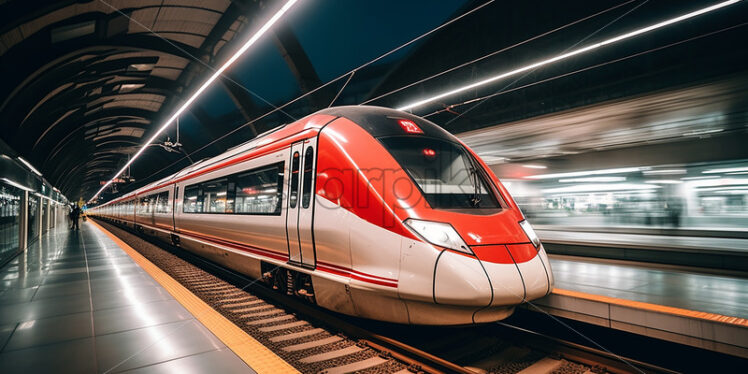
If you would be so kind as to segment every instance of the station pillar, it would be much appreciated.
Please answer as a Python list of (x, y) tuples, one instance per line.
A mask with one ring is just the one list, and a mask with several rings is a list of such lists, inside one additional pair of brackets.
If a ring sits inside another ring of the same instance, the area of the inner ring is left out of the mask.
[(29, 192), (24, 189), (21, 199), (19, 209), (19, 250), (22, 251), (26, 249), (28, 242), (28, 196)]

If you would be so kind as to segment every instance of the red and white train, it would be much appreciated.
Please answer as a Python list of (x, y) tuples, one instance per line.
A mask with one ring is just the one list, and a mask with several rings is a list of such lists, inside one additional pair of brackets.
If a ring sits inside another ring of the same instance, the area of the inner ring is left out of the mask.
[(553, 277), (544, 248), (512, 198), (490, 169), (467, 147), (442, 128), (422, 118), (403, 112), (380, 107), (354, 106), (326, 109), (284, 126), (117, 199), (91, 209), (87, 213), (154, 236), (254, 278), (261, 279), (288, 293), (302, 296), (324, 308), (354, 316), (406, 324), (451, 325), (492, 322), (508, 317), (518, 304), (545, 296), (552, 291)]

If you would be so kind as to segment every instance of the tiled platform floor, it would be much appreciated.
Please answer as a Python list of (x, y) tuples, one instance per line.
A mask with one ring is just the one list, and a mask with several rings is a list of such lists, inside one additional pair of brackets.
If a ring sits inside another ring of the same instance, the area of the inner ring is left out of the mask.
[(22, 254), (0, 270), (0, 373), (58, 373), (175, 372), (254, 373), (249, 367), (198, 321), (109, 238), (90, 224), (82, 224), (81, 231), (73, 232), (63, 227), (49, 232)]
[(551, 255), (551, 264), (555, 279), (555, 287), (565, 289), (618, 298), (735, 317), (748, 318), (748, 279), (732, 276), (714, 275), (677, 270), (661, 269), (630, 264), (600, 263), (592, 261), (576, 260), (570, 257), (559, 258)]
[(551, 264), (555, 278), (555, 289), (552, 294), (533, 303), (553, 315), (697, 347), (748, 358), (748, 278), (702, 274), (680, 270), (655, 268), (630, 264), (605, 263), (599, 260), (586, 260), (567, 257), (551, 256)]
[(734, 238), (707, 237), (640, 234), (605, 232), (590, 232), (567, 230), (537, 229), (538, 236), (545, 242), (554, 242), (625, 247), (642, 248), (679, 248), (700, 251), (737, 252), (748, 252), (748, 239)]

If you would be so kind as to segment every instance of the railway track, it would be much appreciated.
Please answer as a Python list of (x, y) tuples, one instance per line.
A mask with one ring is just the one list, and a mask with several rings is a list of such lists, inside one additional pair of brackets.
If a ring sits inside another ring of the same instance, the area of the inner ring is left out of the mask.
[(562, 373), (567, 374), (645, 372), (669, 372), (663, 369), (638, 362), (625, 363), (600, 351), (551, 338), (503, 324), (463, 328), (407, 327), (352, 318), (321, 309), (300, 299), (281, 294), (258, 282), (177, 248), (154, 243), (121, 228), (99, 221), (105, 227), (250, 335), (271, 349), (301, 372), (334, 374), (351, 372), (404, 374), (416, 372), (437, 373)]

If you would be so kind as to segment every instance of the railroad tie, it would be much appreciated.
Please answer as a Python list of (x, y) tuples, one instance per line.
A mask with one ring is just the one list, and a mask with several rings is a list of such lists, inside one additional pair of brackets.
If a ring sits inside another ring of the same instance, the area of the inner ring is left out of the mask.
[(319, 362), (332, 359), (357, 353), (364, 349), (355, 345), (351, 345), (351, 346), (344, 348), (336, 350), (313, 355), (297, 360), (302, 363), (312, 363)]
[(301, 332), (283, 335), (270, 338), (270, 342), (279, 342), (296, 339), (300, 338), (314, 335), (320, 333), (325, 332), (325, 330), (321, 328), (313, 328), (315, 329), (306, 330)]
[(328, 344), (334, 343), (342, 340), (343, 338), (339, 336), (332, 336), (325, 338), (304, 343), (297, 344), (288, 346), (281, 349), (287, 352), (292, 352), (304, 350), (313, 348)]
[(562, 362), (563, 361), (546, 357), (536, 362), (530, 366), (524, 369), (516, 374), (543, 374), (552, 373), (562, 365)]
[(304, 321), (295, 321), (297, 322), (292, 322), (284, 324), (267, 327), (260, 328), (259, 330), (263, 332), (271, 332), (298, 327), (308, 325), (308, 322)]
[(283, 321), (295, 318), (295, 316), (291, 314), (287, 314), (289, 315), (278, 316), (280, 317), (274, 317), (263, 319), (252, 321), (245, 323), (248, 325), (262, 325), (274, 323)]
[(243, 301), (244, 300), (255, 299), (254, 297), (243, 295), (245, 296), (231, 298), (225, 299), (218, 301), (218, 303), (227, 303)]
[[(374, 356), (367, 359), (352, 363), (331, 368), (323, 370), (325, 374), (340, 374), (358, 372), (362, 371), (381, 364), (387, 362), (388, 360), (378, 356)], [(406, 372), (411, 373), (410, 370)]]
[(261, 317), (268, 316), (280, 313), (283, 313), (283, 311), (279, 309), (275, 308), (264, 311), (253, 313), (240, 315), (239, 318), (246, 319), (244, 318), (248, 318)]
[(271, 304), (266, 304), (264, 305), (256, 306), (252, 307), (248, 307), (231, 310), (230, 311), (230, 312), (235, 313), (249, 313), (250, 315), (254, 312), (258, 312), (267, 310), (272, 308), (276, 308)]
[[(259, 299), (255, 299), (257, 300), (252, 300), (243, 302), (227, 304), (221, 305), (221, 308), (228, 309), (235, 309), (264, 303), (264, 301)], [(241, 312), (241, 310), (234, 310), (234, 312)]]

